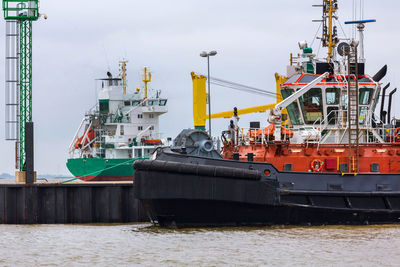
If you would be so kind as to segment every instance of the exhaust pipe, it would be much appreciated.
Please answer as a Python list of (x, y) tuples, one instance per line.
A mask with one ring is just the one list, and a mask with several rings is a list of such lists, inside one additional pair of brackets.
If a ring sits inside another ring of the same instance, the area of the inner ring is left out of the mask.
[(380, 119), (383, 123), (385, 119), (384, 108), (385, 99), (386, 91), (390, 85), (390, 83), (389, 83), (383, 88), (382, 95), (381, 105), (380, 114)]
[(388, 123), (391, 123), (391, 113), (392, 99), (393, 95), (397, 90), (397, 88), (394, 89), (394, 90), (390, 92), (389, 97), (388, 111), (387, 118)]

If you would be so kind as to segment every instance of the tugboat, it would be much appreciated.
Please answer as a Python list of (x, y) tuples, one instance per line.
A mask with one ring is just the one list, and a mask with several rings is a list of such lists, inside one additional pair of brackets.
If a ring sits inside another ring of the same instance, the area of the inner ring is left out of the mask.
[[(298, 42), (302, 53), (297, 57), (291, 57), (286, 76), (276, 75), (278, 86), (277, 103), (269, 106), (268, 127), (261, 127), (259, 122), (253, 123), (246, 130), (238, 126), (239, 116), (249, 110), (265, 110), (266, 106), (241, 110), (235, 109), (230, 113), (234, 116), (227, 131), (222, 132), (223, 147), (221, 155), (215, 151), (212, 139), (202, 130), (184, 130), (171, 147), (158, 149), (150, 159), (135, 162), (136, 175), (134, 184), (137, 197), (141, 200), (152, 222), (161, 226), (269, 225), (274, 224), (312, 225), (333, 224), (376, 224), (400, 222), (400, 122), (391, 116), (391, 104), (395, 88), (389, 95), (389, 106), (385, 112), (384, 100), (389, 84), (384, 87), (381, 82), (387, 71), (386, 65), (373, 76), (365, 73), (363, 34), (365, 24), (374, 20), (350, 21), (345, 24), (356, 24), (360, 34), (359, 40), (350, 39), (340, 43), (333, 21), (337, 16), (338, 5), (337, 0), (323, 0), (322, 38), (322, 45), (328, 48), (328, 56), (323, 59), (317, 58), (306, 42)], [(379, 117), (374, 113), (380, 97), (382, 105)]]
[(131, 181), (134, 173), (133, 164), (134, 160), (149, 158), (156, 148), (166, 144), (166, 140), (161, 139), (159, 131), (159, 116), (167, 112), (167, 99), (160, 96), (161, 91), (157, 90), (154, 95), (148, 97), (148, 84), (151, 80), (151, 74), (146, 67), (143, 75), (144, 89), (138, 89), (133, 93), (127, 93), (126, 65), (127, 61), (120, 61), (121, 72), (118, 78), (114, 78), (110, 72), (107, 73), (107, 78), (99, 80), (101, 84), (97, 105), (86, 113), (69, 147), (69, 153), (70, 157), (67, 162), (68, 169), (74, 176), (86, 181)]

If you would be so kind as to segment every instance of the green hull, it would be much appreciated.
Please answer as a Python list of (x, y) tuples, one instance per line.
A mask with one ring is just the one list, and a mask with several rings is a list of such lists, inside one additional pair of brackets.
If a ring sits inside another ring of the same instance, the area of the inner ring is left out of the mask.
[(133, 164), (136, 159), (115, 159), (93, 158), (79, 158), (75, 159), (68, 159), (67, 163), (67, 167), (72, 174), (82, 180), (91, 181), (110, 181), (129, 180), (133, 180), (134, 169), (133, 168)]

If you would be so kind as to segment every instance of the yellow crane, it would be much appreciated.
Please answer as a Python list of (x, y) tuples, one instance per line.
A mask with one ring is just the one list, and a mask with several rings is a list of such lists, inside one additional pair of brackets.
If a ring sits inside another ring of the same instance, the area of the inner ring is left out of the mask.
[[(195, 129), (205, 130), (206, 121), (209, 117), (206, 111), (207, 102), (208, 96), (206, 92), (206, 83), (207, 77), (191, 72), (191, 74), (193, 85), (193, 116)], [(275, 105), (283, 100), (280, 89), (280, 85), (285, 82), (287, 78), (276, 73), (275, 75), (276, 83), (276, 103), (246, 108), (240, 109), (237, 110), (237, 115), (241, 115), (253, 113), (262, 113), (266, 111), (275, 107)], [(211, 114), (211, 119), (224, 118), (232, 118), (234, 115), (234, 110)], [(286, 109), (282, 112), (287, 114)]]

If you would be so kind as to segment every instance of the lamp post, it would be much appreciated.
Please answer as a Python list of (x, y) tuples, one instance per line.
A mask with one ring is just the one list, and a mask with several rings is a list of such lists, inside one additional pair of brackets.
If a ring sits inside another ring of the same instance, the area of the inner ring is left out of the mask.
[(209, 58), (210, 56), (214, 56), (218, 53), (215, 51), (206, 52), (204, 51), (200, 53), (201, 58), (202, 57), (206, 57), (207, 59), (208, 75), (207, 80), (208, 78), (208, 104), (209, 122), (209, 133), (210, 137), (212, 136), (211, 133), (211, 111), (210, 94), (210, 67)]

